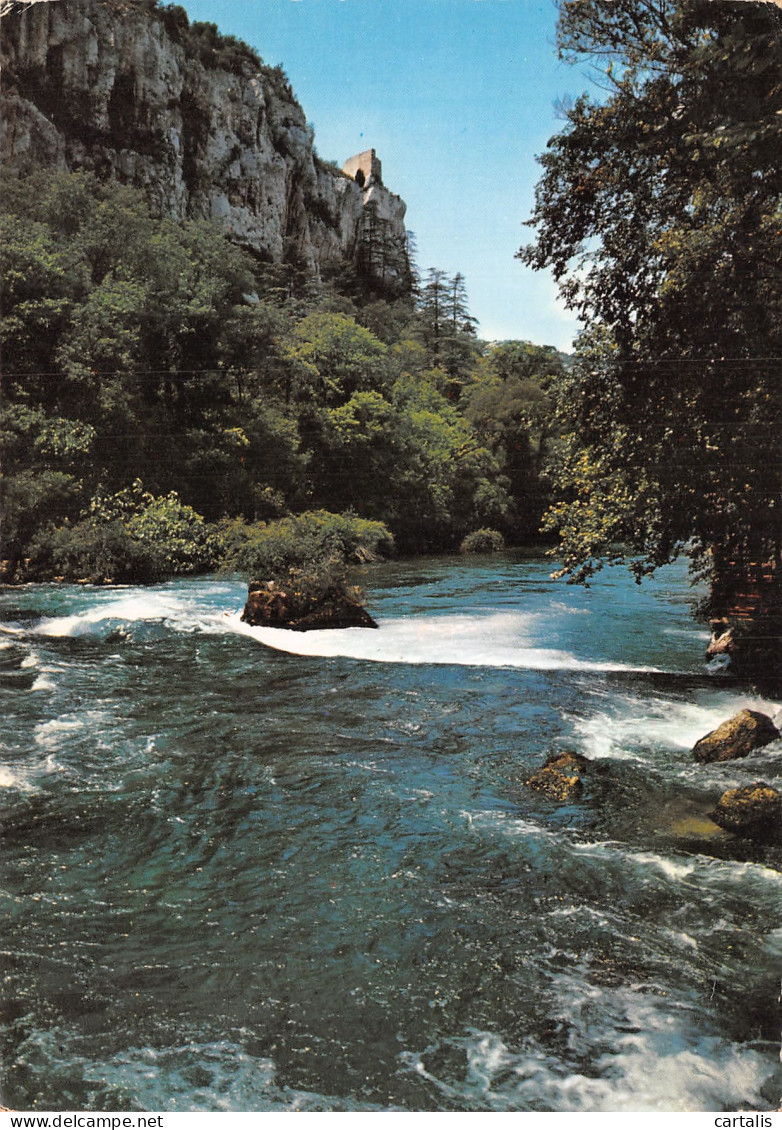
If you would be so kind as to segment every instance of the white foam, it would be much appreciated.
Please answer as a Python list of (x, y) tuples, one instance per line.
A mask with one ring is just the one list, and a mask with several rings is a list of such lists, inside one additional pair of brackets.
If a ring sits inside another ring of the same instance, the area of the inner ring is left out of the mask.
[[(560, 1055), (530, 1041), (517, 1050), (492, 1031), (475, 1031), (447, 1042), (462, 1047), (466, 1061), (463, 1078), (447, 1081), (426, 1068), (426, 1057), (406, 1051), (399, 1057), (403, 1065), (434, 1084), (441, 1093), (460, 1106), (477, 1102), (495, 1112), (531, 1109), (567, 1112), (643, 1112), (647, 1111), (688, 1112), (755, 1108), (762, 1102), (761, 1089), (774, 1065), (771, 1056), (753, 1049), (734, 1046), (719, 1037), (690, 1031), (687, 1015), (666, 1012), (633, 991), (615, 992), (585, 985), (584, 981), (565, 978), (561, 988), (568, 1009), (560, 1014), (569, 1031), (567, 1050)], [(603, 1017), (603, 1043), (611, 1048), (594, 1060), (588, 1075), (574, 1069), (568, 1061), (594, 1044), (597, 1013)]]
[(650, 747), (659, 747), (666, 750), (690, 750), (697, 741), (739, 710), (746, 708), (772, 714), (777, 707), (761, 699), (744, 696), (735, 692), (711, 692), (701, 701), (689, 702), (650, 697), (642, 698), (612, 696), (611, 711), (599, 711), (587, 717), (574, 720), (574, 732), (580, 737), (585, 755), (594, 758), (609, 758), (617, 760), (635, 760), (645, 756)]
[(630, 863), (648, 875), (652, 867), (665, 882), (703, 889), (707, 887), (716, 895), (720, 890), (737, 888), (746, 894), (752, 890), (754, 897), (778, 899), (778, 889), (782, 886), (782, 872), (754, 861), (743, 862), (702, 855), (694, 855), (683, 857), (647, 851), (631, 851), (620, 841), (595, 841), (591, 842), (573, 842), (568, 848), (575, 853), (609, 861), (624, 868)]
[(675, 859), (650, 852), (630, 853), (628, 858), (645, 867), (651, 866), (657, 868), (666, 878), (678, 883), (688, 879), (694, 874), (696, 868), (695, 864), (689, 861), (685, 863)]
[(228, 1041), (205, 1043), (190, 1042), (174, 1047), (128, 1047), (109, 1057), (94, 1060), (86, 1059), (63, 1028), (42, 1034), (36, 1033), (36, 1069), (46, 1078), (57, 1077), (66, 1054), (65, 1064), (77, 1063), (85, 1085), (102, 1094), (107, 1086), (131, 1097), (131, 1104), (143, 1110), (166, 1110), (173, 1113), (214, 1112), (214, 1116), (229, 1112), (263, 1111), (280, 1113), (338, 1111), (342, 1112), (399, 1110), (396, 1106), (380, 1107), (360, 1098), (336, 1096), (298, 1089), (278, 1080), (276, 1063), (269, 1057), (250, 1053), (239, 1044)]
[(105, 638), (114, 631), (125, 631), (140, 623), (159, 623), (174, 632), (224, 634), (230, 614), (204, 608), (197, 597), (190, 599), (164, 592), (128, 588), (121, 597), (101, 600), (90, 607), (73, 614), (46, 618), (30, 629), (29, 634), (39, 637), (54, 638), (75, 638), (88, 637)]
[(0, 765), (0, 788), (25, 788), (26, 784), (24, 778), (7, 767)]
[(157, 593), (144, 592), (97, 604), (76, 614), (46, 619), (30, 630), (32, 635), (56, 638), (70, 638), (99, 633), (101, 628), (111, 627), (113, 622), (161, 621), (176, 617), (181, 614), (184, 602)]
[(231, 629), (275, 650), (300, 656), (326, 658), (340, 657), (388, 663), (452, 665), (543, 670), (568, 670), (602, 672), (655, 672), (655, 668), (578, 658), (570, 652), (533, 646), (523, 637), (536, 617), (512, 613), (489, 616), (459, 615), (382, 621), (377, 629), (353, 628), (297, 632), (278, 628), (250, 626), (241, 622), (237, 613), (226, 620)]
[(107, 720), (107, 714), (99, 710), (90, 710), (78, 715), (72, 714), (59, 717), (40, 724), (36, 727), (35, 736), (35, 743), (44, 750), (51, 751), (59, 749), (63, 741), (69, 736), (89, 728), (97, 728)]

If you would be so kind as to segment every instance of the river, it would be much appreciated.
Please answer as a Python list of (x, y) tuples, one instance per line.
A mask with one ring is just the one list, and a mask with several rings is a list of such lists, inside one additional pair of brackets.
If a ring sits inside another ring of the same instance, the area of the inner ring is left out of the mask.
[[(428, 559), (377, 566), (367, 575), (368, 604), (381, 629), (299, 633), (247, 628), (237, 620), (246, 590), (239, 582), (204, 577), (150, 587), (30, 586), (0, 591), (0, 684), (5, 716), (0, 764), (3, 917), (2, 1102), (16, 1110), (291, 1111), (626, 1111), (776, 1110), (781, 1096), (779, 1003), (782, 956), (782, 852), (735, 839), (707, 821), (722, 790), (759, 779), (782, 788), (779, 741), (741, 762), (698, 766), (689, 751), (696, 740), (744, 705), (773, 713), (779, 708), (704, 670), (704, 627), (693, 622), (685, 571), (675, 565), (639, 588), (624, 570), (607, 570), (588, 590), (551, 580), (545, 559), (509, 554), (486, 558)], [(551, 752), (567, 748), (590, 758), (579, 802), (558, 806), (523, 784)]]

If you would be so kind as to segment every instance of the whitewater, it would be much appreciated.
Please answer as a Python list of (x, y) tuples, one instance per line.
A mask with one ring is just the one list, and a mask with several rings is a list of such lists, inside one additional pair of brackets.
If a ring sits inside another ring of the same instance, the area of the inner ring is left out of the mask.
[[(692, 592), (678, 567), (639, 587), (616, 569), (585, 590), (550, 579), (547, 561), (513, 554), (478, 559), (436, 559), (374, 567), (363, 578), (378, 628), (300, 633), (247, 626), (240, 618), (246, 587), (239, 581), (205, 577), (149, 587), (28, 586), (0, 591), (0, 686), (6, 721), (0, 744), (0, 817), (3, 845), (5, 1105), (20, 1110), (601, 1111), (776, 1110), (782, 1095), (778, 994), (782, 949), (782, 858), (778, 849), (735, 840), (707, 817), (723, 790), (758, 778), (782, 788), (782, 742), (739, 762), (698, 766), (689, 752), (698, 738), (745, 705), (774, 715), (780, 707), (703, 666), (704, 630), (691, 617)], [(551, 754), (567, 748), (589, 758), (583, 798), (555, 806), (523, 783)]]

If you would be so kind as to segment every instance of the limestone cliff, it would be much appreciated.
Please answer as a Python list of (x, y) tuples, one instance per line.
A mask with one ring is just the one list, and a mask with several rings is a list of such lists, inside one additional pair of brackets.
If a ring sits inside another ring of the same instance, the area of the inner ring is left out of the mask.
[(177, 218), (212, 218), (222, 223), (232, 238), (270, 260), (295, 259), (316, 273), (348, 259), (393, 289), (405, 289), (408, 278), (403, 201), (384, 187), (379, 175), (344, 172), (316, 157), (312, 132), (282, 70), (265, 66), (247, 46), (217, 33), (213, 25), (190, 25), (182, 8), (158, 8), (153, 0), (46, 0), (30, 6), (6, 8), (2, 20), (2, 102), (0, 106), (0, 156), (7, 176), (41, 166), (89, 170), (144, 189), (157, 212)]

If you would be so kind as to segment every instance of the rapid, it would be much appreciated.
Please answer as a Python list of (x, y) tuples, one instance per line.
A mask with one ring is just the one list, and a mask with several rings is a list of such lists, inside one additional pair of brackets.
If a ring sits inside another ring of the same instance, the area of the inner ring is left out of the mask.
[[(238, 619), (247, 588), (238, 581), (204, 578), (142, 588), (45, 585), (0, 590), (0, 687), (5, 717), (0, 752), (3, 936), (1, 1102), (17, 1110), (289, 1111), (776, 1111), (782, 1095), (779, 998), (782, 961), (782, 850), (733, 839), (707, 817), (723, 790), (760, 779), (782, 789), (782, 741), (739, 761), (700, 766), (690, 755), (693, 742), (745, 705), (774, 715), (780, 704), (753, 695), (703, 665), (704, 629), (691, 618), (692, 590), (678, 565), (637, 587), (625, 570), (607, 570), (587, 590), (550, 579), (550, 562), (517, 553), (485, 558), (436, 558), (372, 567), (363, 581), (379, 628), (299, 633), (248, 627)], [(591, 759), (579, 802), (557, 806), (523, 784), (551, 753), (569, 748)]]

